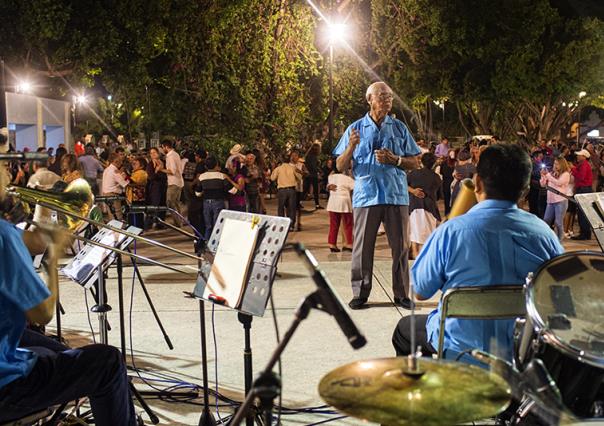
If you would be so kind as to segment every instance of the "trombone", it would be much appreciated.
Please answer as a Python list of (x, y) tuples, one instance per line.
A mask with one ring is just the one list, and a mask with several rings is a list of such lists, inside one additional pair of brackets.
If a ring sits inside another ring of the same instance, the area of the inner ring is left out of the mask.
[[(63, 192), (54, 192), (15, 186), (7, 187), (7, 194), (15, 197), (26, 203), (36, 204), (62, 214), (64, 218), (64, 223), (69, 231), (74, 231), (84, 222), (100, 228), (105, 228), (138, 241), (142, 241), (149, 244), (201, 262), (207, 259), (183, 251), (167, 245), (116, 227), (86, 217), (94, 205), (94, 197), (88, 183), (83, 179), (76, 179), (68, 185)], [(141, 261), (188, 275), (191, 272), (152, 259), (123, 250), (73, 234), (74, 239), (98, 246)], [(53, 230), (50, 226), (29, 221), (28, 222), (48, 232)]]

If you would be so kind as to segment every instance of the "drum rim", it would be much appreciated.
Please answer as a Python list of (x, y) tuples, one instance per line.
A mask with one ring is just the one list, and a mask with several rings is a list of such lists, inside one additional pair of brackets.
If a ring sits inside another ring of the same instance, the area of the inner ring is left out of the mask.
[(562, 258), (580, 255), (586, 255), (600, 257), (604, 257), (604, 253), (587, 250), (582, 250), (564, 253), (545, 262), (533, 273), (529, 274), (527, 278), (525, 295), (527, 311), (527, 315), (532, 323), (534, 329), (549, 343), (564, 354), (573, 358), (579, 361), (598, 368), (604, 368), (604, 358), (598, 357), (582, 350), (571, 346), (566, 342), (562, 341), (554, 332), (547, 327), (537, 309), (534, 298), (535, 278), (546, 268), (555, 261)]

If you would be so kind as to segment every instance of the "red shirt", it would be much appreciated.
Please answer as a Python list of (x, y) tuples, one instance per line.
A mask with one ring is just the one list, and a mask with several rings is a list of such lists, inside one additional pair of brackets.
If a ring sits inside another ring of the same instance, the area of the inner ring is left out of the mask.
[(85, 153), (85, 149), (84, 145), (80, 142), (79, 141), (75, 143), (74, 148), (75, 155), (79, 157)]
[(576, 166), (572, 168), (571, 172), (575, 180), (574, 184), (575, 188), (584, 187), (592, 187), (592, 172), (591, 167), (588, 161), (585, 160), (580, 162)]

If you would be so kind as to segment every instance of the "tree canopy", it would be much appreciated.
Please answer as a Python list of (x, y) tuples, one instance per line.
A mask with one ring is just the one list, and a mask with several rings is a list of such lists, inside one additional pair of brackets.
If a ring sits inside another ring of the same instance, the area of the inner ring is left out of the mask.
[[(222, 151), (235, 142), (264, 146), (276, 152), (293, 145), (305, 145), (315, 138), (326, 139), (328, 114), (328, 58), (323, 33), (325, 23), (306, 2), (287, 0), (127, 0), (4, 0), (0, 5), (0, 14), (6, 18), (0, 38), (9, 81), (25, 75), (40, 86), (40, 95), (72, 96), (85, 88), (100, 100), (92, 106), (101, 120), (79, 120), (80, 131), (116, 131), (136, 137), (139, 132), (190, 135)], [(389, 83), (397, 94), (396, 112), (417, 134), (428, 138), (444, 132), (460, 135), (491, 132), (509, 140), (521, 133), (531, 140), (563, 134), (584, 104), (600, 105), (604, 90), (604, 26), (599, 3), (562, 0), (353, 0), (338, 2), (329, 14), (330, 1), (314, 2), (329, 16), (339, 16), (353, 28), (354, 36), (348, 41), (350, 49), (340, 46), (334, 49), (334, 114), (337, 135), (352, 121), (365, 112), (364, 87), (379, 78)]]

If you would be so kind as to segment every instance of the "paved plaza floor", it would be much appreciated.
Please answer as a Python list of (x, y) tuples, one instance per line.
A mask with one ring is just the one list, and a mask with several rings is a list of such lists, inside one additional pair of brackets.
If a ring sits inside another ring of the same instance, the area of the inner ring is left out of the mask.
[[(129, 364), (147, 370), (142, 377), (169, 376), (174, 382), (152, 382), (155, 386), (166, 387), (181, 382), (201, 385), (200, 326), (198, 303), (184, 293), (194, 290), (195, 274), (184, 275), (153, 266), (142, 266), (141, 271), (151, 299), (175, 349), (169, 349), (155, 320), (141, 287), (133, 277), (133, 269), (126, 260), (124, 273), (126, 301), (125, 305), (128, 359)], [(396, 322), (409, 312), (392, 306), (389, 248), (385, 236), (380, 236), (376, 245), (376, 259), (373, 290), (370, 299), (370, 309), (352, 312), (352, 317), (369, 341), (365, 347), (356, 351), (350, 347), (334, 319), (322, 312), (313, 311), (300, 327), (289, 344), (282, 359), (283, 406), (297, 408), (323, 405), (316, 389), (321, 377), (336, 367), (356, 360), (395, 356), (390, 341)], [(244, 335), (236, 313), (223, 307), (209, 308), (206, 312), (210, 386), (231, 398), (241, 400), (244, 386), (243, 353)], [(350, 283), (350, 253), (330, 253), (327, 247), (328, 216), (324, 209), (303, 215), (302, 221), (303, 231), (290, 234), (289, 240), (303, 242), (315, 255), (343, 301), (348, 302), (351, 296)], [(285, 253), (278, 267), (279, 275), (273, 287), (275, 314), (281, 336), (292, 321), (299, 302), (315, 289), (307, 270), (294, 253)], [(97, 316), (88, 313), (84, 290), (75, 283), (61, 279), (61, 300), (66, 312), (62, 317), (63, 330), (70, 344), (76, 346), (92, 342), (90, 327), (98, 331)], [(268, 360), (276, 342), (272, 311), (270, 304), (263, 318), (254, 318), (251, 330), (254, 372), (258, 372)], [(183, 402), (177, 403), (148, 398), (149, 403), (164, 425), (197, 425), (201, 406)], [(111, 269), (108, 282), (109, 301), (113, 309), (108, 315), (112, 329), (109, 334), (110, 344), (120, 346), (116, 271)], [(139, 244), (138, 253), (166, 263), (195, 266), (195, 261)], [(186, 238), (170, 230), (150, 231), (145, 236), (184, 250), (192, 249)], [(312, 424), (335, 417), (333, 414), (307, 414), (285, 415), (282, 420), (283, 425)], [(565, 243), (567, 250), (599, 249), (594, 241)], [(418, 312), (427, 313), (436, 305), (439, 295), (418, 305)], [(336, 425), (359, 425), (361, 420), (346, 418), (328, 423)], [(229, 407), (219, 406), (220, 417), (230, 414)], [(140, 389), (149, 389), (138, 377), (135, 382)], [(269, 213), (275, 212), (274, 201), (268, 201)], [(212, 412), (217, 416), (215, 405)]]

